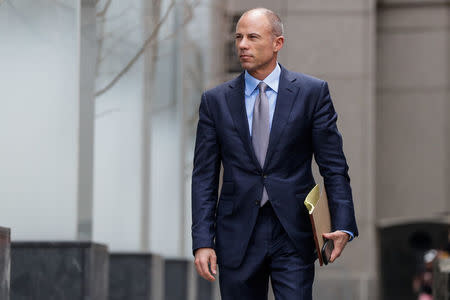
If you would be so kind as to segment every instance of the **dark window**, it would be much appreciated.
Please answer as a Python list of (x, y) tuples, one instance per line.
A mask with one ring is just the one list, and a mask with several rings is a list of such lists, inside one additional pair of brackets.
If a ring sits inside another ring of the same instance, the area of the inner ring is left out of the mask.
[(235, 33), (236, 25), (242, 13), (240, 13), (228, 17), (230, 26), (229, 28), (228, 37), (225, 47), (226, 47), (225, 56), (225, 65), (227, 73), (232, 73), (243, 72), (236, 52), (235, 45)]
[[(417, 294), (413, 290), (413, 280), (425, 272), (427, 267), (425, 263), (424, 256), (433, 249), (446, 249), (448, 241), (448, 233), (449, 225), (437, 223), (412, 223), (414, 224), (397, 225), (379, 229), (381, 275), (380, 273), (381, 287), (381, 295), (380, 299), (389, 300), (403, 300), (417, 299)], [(419, 288), (425, 290), (430, 287), (424, 285)]]

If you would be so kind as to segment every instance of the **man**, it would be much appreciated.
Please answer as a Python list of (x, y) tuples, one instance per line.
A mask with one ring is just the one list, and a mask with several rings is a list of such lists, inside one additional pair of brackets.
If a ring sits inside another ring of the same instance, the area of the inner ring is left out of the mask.
[[(303, 203), (307, 194), (315, 184), (311, 170), (312, 154), (317, 162), (326, 187), (334, 231), (323, 236), (332, 239), (335, 247), (331, 257), (331, 263), (340, 255), (348, 240), (358, 235), (348, 174), (348, 167), (342, 149), (342, 140), (336, 126), (337, 117), (332, 104), (327, 83), (319, 79), (299, 73), (290, 72), (277, 62), (277, 55), (284, 43), (283, 26), (278, 16), (270, 10), (259, 8), (244, 12), (237, 25), (235, 38), (237, 51), (244, 72), (238, 77), (204, 93), (200, 103), (192, 182), (192, 228), (193, 248), (197, 272), (207, 280), (213, 281), (217, 272), (217, 262), (220, 268), (219, 280), (222, 300), (256, 300), (267, 299), (268, 281), (270, 277), (276, 299), (311, 299), (314, 274), (314, 262), (317, 257), (308, 213)], [(218, 204), (216, 209), (219, 177), (221, 162), (223, 166), (223, 182)]]

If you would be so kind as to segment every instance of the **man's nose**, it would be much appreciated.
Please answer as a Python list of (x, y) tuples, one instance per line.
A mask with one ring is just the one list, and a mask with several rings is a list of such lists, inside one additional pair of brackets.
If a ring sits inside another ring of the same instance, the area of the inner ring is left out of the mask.
[(246, 38), (244, 36), (238, 43), (238, 48), (242, 50), (243, 49), (248, 49), (248, 43)]

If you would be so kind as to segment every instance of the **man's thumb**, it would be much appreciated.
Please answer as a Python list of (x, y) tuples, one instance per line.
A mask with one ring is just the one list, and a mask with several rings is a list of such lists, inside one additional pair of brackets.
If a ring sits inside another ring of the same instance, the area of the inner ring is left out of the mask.
[(330, 233), (323, 233), (323, 237), (328, 238), (326, 239), (331, 239), (332, 238), (332, 234)]

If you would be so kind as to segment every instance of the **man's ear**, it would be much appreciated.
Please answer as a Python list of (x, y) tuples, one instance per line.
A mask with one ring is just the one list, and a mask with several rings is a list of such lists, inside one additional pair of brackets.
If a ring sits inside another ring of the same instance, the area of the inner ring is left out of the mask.
[(279, 52), (282, 48), (284, 44), (284, 36), (279, 36), (274, 39), (274, 52)]

